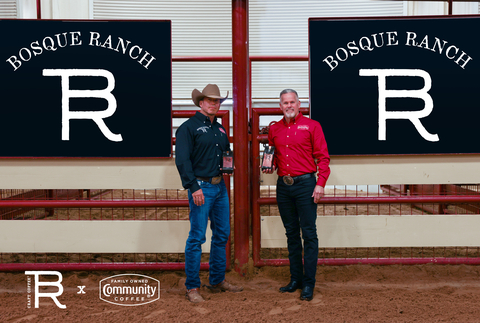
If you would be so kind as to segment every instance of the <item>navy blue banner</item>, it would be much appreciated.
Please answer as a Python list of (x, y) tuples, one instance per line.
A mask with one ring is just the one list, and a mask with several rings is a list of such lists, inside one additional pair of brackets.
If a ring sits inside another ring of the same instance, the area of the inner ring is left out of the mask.
[(480, 153), (480, 148), (476, 143), (478, 122), (480, 115), (478, 99), (480, 86), (480, 43), (476, 40), (480, 24), (480, 17), (452, 16), (448, 17), (343, 19), (309, 19), (310, 72), (310, 102), (312, 118), (320, 122), (324, 130), (330, 153), (334, 155), (440, 154), (469, 153)]
[(171, 21), (59, 21), (3, 20), (0, 24), (1, 35), (0, 58), (1, 129), (2, 142), (1, 157), (171, 157), (172, 118), (171, 95)]

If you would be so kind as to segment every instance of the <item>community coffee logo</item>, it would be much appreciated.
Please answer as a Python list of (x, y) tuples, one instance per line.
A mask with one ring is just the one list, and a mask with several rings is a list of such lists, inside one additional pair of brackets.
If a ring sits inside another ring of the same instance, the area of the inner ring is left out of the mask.
[(99, 282), (99, 296), (101, 300), (112, 304), (124, 306), (133, 306), (144, 305), (155, 301), (160, 298), (160, 282), (157, 280), (148, 276), (137, 274), (121, 274), (119, 275), (111, 276), (104, 279)]

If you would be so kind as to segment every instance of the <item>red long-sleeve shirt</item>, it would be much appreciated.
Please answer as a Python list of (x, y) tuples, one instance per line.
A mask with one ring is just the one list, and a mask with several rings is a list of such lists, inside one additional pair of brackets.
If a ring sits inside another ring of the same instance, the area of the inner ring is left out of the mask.
[(329, 165), (330, 159), (325, 138), (320, 124), (316, 121), (308, 118), (299, 113), (295, 119), (293, 119), (287, 124), (285, 118), (277, 122), (270, 126), (268, 137), (270, 145), (275, 147), (275, 154), (274, 163), (277, 169), (277, 174), (280, 176), (288, 175), (293, 177), (309, 173), (317, 172), (318, 166), (318, 174), (317, 185), (324, 187), (330, 174), (330, 170)]

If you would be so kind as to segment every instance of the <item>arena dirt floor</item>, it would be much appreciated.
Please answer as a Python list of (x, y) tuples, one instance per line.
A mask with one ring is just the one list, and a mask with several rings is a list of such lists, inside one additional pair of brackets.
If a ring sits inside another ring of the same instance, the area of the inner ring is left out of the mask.
[[(28, 309), (27, 290), (27, 279), (25, 273), (0, 273), (0, 322), (178, 322), (480, 322), (480, 267), (460, 265), (383, 266), (355, 265), (351, 266), (319, 266), (314, 298), (311, 302), (299, 301), (299, 291), (291, 294), (280, 294), (277, 289), (288, 281), (288, 267), (251, 268), (245, 278), (232, 271), (226, 274), (230, 282), (244, 286), (245, 290), (240, 293), (228, 293), (212, 294), (203, 287), (202, 292), (207, 301), (197, 304), (189, 303), (184, 296), (184, 286), (185, 276), (183, 272), (136, 272), (157, 279), (161, 282), (160, 300), (140, 306), (119, 306), (99, 300), (99, 281), (120, 272), (62, 272), (64, 292), (57, 298), (67, 309), (59, 309), (50, 298), (40, 298), (39, 308), (34, 308), (33, 302)], [(207, 273), (202, 271), (202, 283), (208, 283)], [(85, 286), (83, 295), (77, 286)]]

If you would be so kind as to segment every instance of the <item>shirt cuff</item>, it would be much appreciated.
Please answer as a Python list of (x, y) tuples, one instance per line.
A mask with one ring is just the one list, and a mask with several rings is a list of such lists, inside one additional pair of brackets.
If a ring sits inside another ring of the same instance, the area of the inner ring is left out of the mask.
[(318, 176), (317, 182), (316, 185), (318, 185), (322, 187), (325, 187), (326, 183), (326, 179), (321, 176)]
[(197, 181), (195, 181), (190, 187), (189, 189), (191, 193), (193, 193), (201, 189)]

